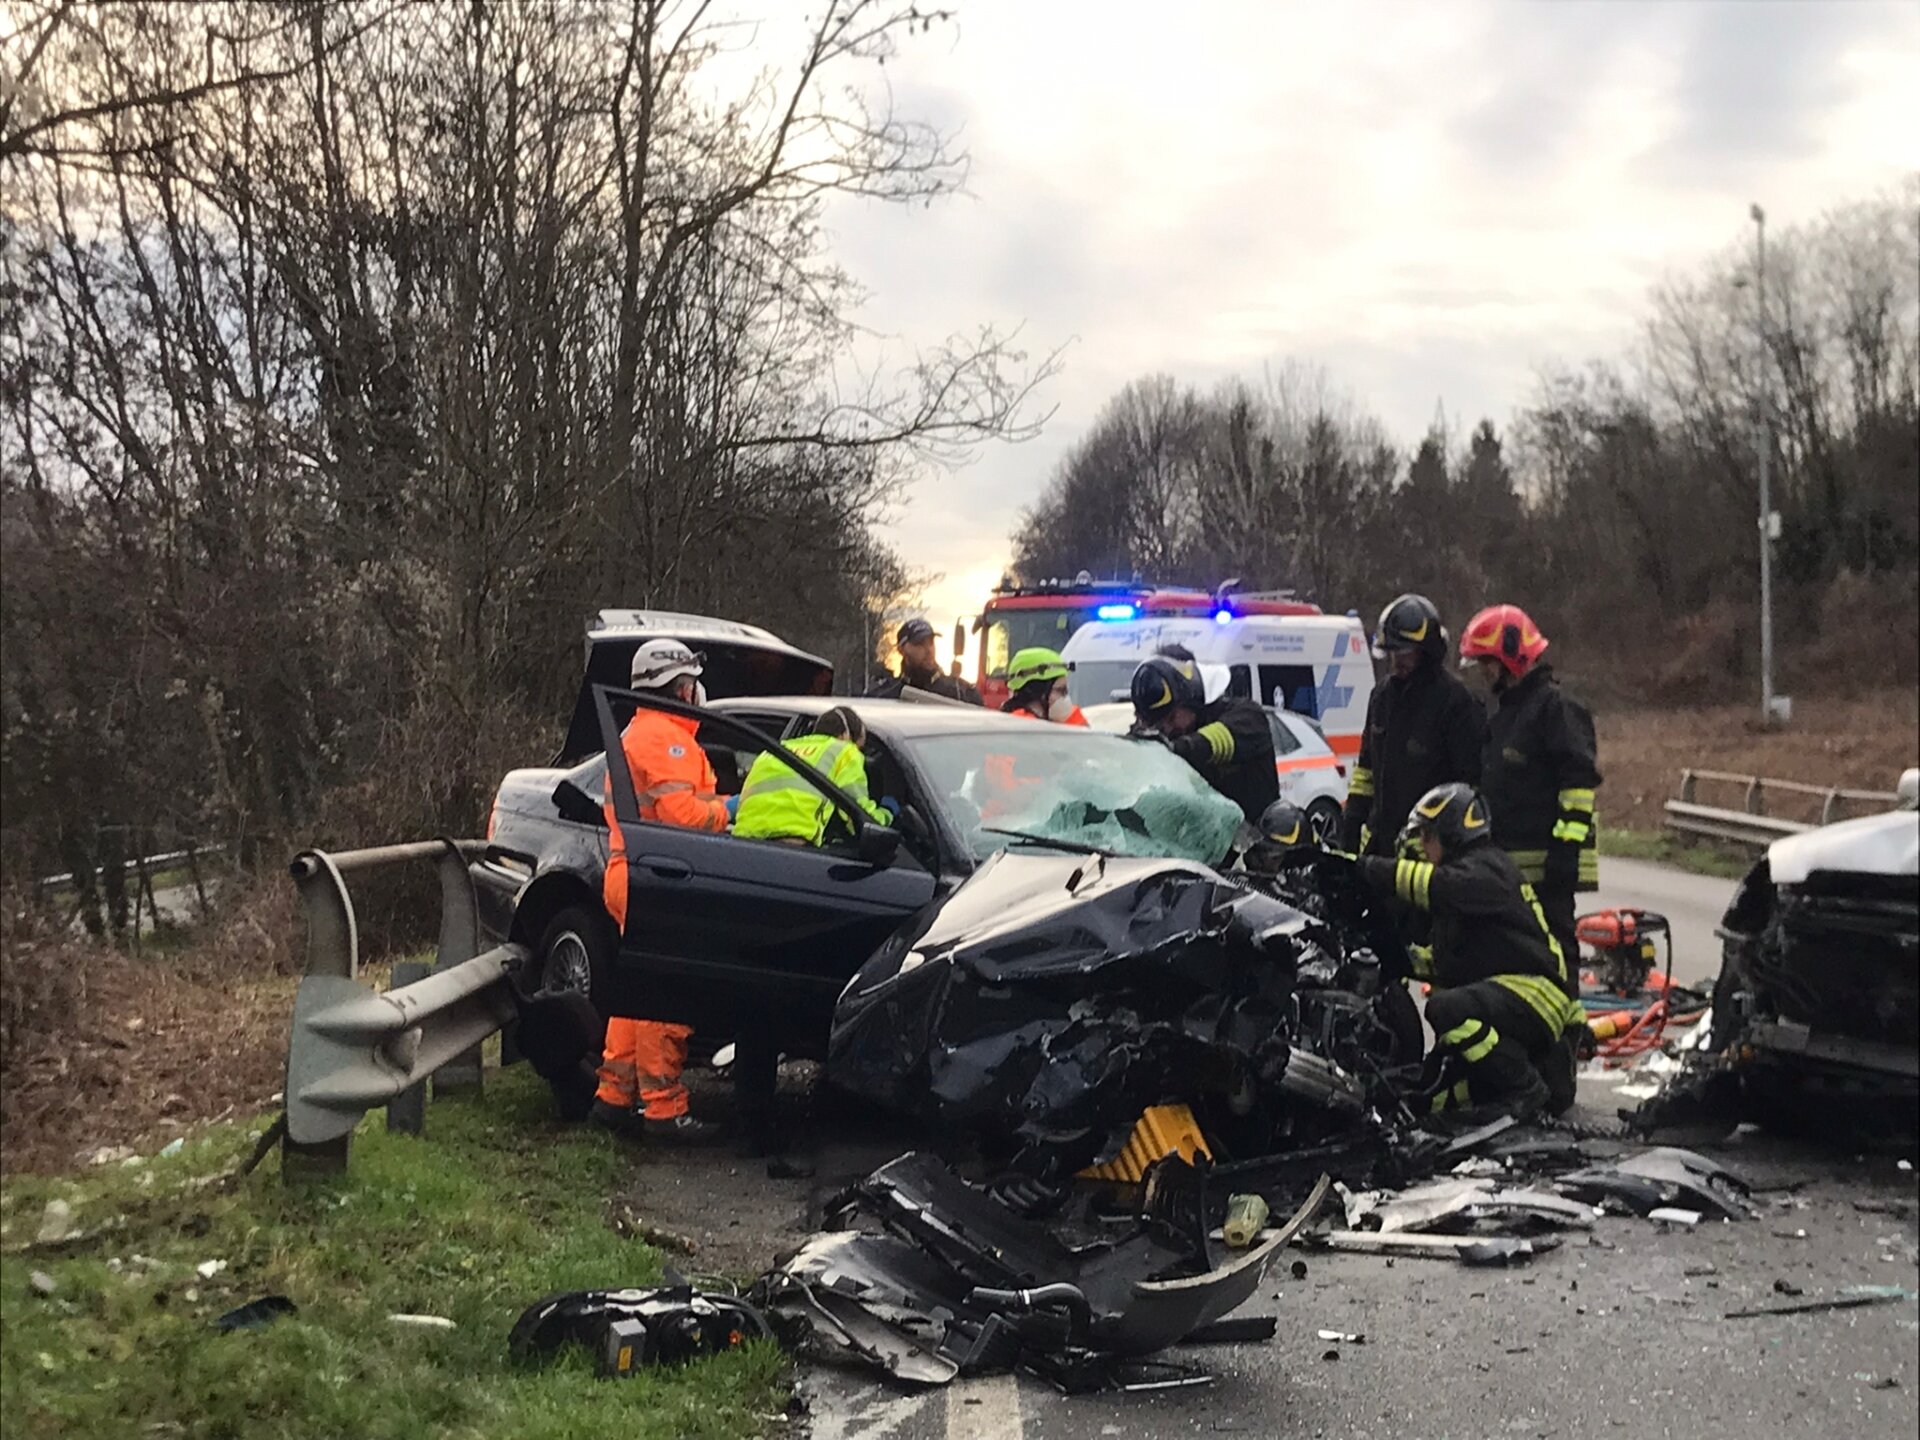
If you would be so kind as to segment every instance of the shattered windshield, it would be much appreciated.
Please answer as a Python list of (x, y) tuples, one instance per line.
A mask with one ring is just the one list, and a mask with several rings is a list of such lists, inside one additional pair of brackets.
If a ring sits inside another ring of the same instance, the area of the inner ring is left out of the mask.
[(1084, 729), (1036, 723), (1008, 730), (922, 737), (907, 744), (932, 781), (936, 800), (949, 812), (976, 858), (984, 859), (1004, 848), (1058, 840), (1064, 848), (1094, 848), (1111, 854), (1192, 860), (1213, 866), (1226, 857), (1242, 819), (1239, 807), (1206, 784), (1192, 768), (1159, 744), (1094, 734)]

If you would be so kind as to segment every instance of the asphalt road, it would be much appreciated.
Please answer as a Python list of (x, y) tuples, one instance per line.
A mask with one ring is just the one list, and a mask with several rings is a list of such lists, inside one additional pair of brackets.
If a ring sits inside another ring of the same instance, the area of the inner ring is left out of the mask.
[[(1522, 1270), (1476, 1270), (1441, 1261), (1307, 1253), (1308, 1277), (1294, 1282), (1283, 1267), (1243, 1313), (1278, 1316), (1279, 1334), (1267, 1343), (1181, 1349), (1176, 1356), (1214, 1369), (1210, 1386), (1156, 1394), (1063, 1396), (1029, 1377), (990, 1377), (919, 1395), (899, 1392), (863, 1373), (811, 1368), (803, 1378), (813, 1440), (1095, 1440), (1224, 1434), (1392, 1440), (1591, 1436), (1747, 1440), (1778, 1436), (1911, 1437), (1920, 1424), (1914, 1175), (1889, 1158), (1827, 1157), (1746, 1135), (1712, 1152), (1763, 1188), (1761, 1219), (1671, 1231), (1643, 1219), (1611, 1218)], [(1833, 1296), (1849, 1285), (1904, 1286), (1903, 1297), (1864, 1309), (1728, 1320), (1727, 1311)], [(1366, 1336), (1363, 1344), (1330, 1344), (1316, 1338), (1321, 1327)]]

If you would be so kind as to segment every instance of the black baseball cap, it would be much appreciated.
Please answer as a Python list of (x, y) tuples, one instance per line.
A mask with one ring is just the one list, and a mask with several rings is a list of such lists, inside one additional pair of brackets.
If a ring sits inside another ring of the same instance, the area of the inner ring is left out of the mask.
[(896, 634), (896, 644), (901, 646), (934, 638), (936, 633), (933, 626), (926, 619), (917, 617), (904, 622)]

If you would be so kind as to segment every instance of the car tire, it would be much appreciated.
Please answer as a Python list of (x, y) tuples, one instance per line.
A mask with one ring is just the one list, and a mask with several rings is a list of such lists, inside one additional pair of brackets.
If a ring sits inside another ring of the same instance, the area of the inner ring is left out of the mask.
[(1337, 843), (1343, 814), (1341, 807), (1334, 800), (1323, 796), (1310, 803), (1306, 811), (1311, 835), (1316, 843), (1324, 846), (1330, 843)]
[(614, 941), (607, 916), (585, 906), (571, 906), (555, 915), (543, 932), (537, 953), (539, 964), (530, 1000), (522, 1009), (522, 1044), (533, 1038), (526, 1032), (538, 1013), (544, 1046), (528, 1046), (528, 1058), (549, 1084), (563, 1121), (584, 1121), (591, 1108), (598, 1081), (596, 1072), (604, 1043), (606, 985)]
[(613, 946), (610, 920), (605, 915), (578, 905), (564, 908), (551, 919), (542, 934), (537, 953), (539, 958), (538, 983), (532, 988), (538, 993), (583, 993), (604, 1018), (606, 990)]

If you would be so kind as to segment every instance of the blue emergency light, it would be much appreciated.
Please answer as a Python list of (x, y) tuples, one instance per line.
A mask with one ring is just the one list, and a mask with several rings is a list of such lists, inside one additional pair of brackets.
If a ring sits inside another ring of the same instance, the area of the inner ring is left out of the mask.
[(1121, 621), (1136, 618), (1137, 608), (1133, 603), (1110, 603), (1097, 606), (1096, 617), (1103, 621)]
[(1214, 611), (1213, 619), (1218, 624), (1228, 624), (1235, 618), (1233, 612), (1226, 608), (1221, 608)]

